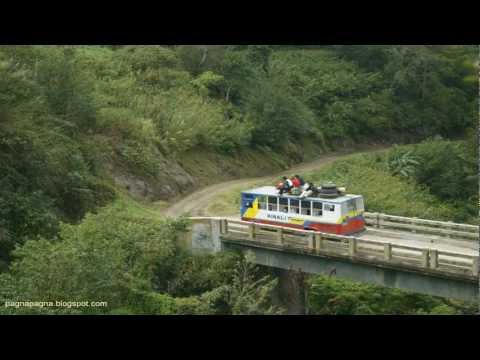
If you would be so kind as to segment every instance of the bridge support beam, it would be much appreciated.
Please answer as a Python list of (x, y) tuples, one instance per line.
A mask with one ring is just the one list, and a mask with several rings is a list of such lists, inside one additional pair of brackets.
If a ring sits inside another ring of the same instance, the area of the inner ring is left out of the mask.
[(256, 264), (287, 270), (294, 268), (309, 274), (316, 274), (330, 276), (334, 275), (339, 278), (368, 283), (429, 295), (462, 300), (469, 302), (477, 302), (479, 292), (478, 283), (439, 277), (435, 277), (430, 274), (423, 274), (419, 272), (389, 269), (355, 262), (324, 257), (286, 252), (280, 250), (263, 248), (253, 246), (224, 243), (225, 248), (233, 250), (249, 250), (254, 253)]

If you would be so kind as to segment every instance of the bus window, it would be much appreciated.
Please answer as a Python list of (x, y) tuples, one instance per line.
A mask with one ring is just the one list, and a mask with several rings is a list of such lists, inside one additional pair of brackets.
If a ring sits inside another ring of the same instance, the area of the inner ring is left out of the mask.
[(323, 209), (322, 211), (323, 204), (318, 202), (313, 202), (313, 216), (323, 216)]
[(301, 214), (304, 215), (310, 216), (312, 213), (311, 209), (312, 205), (311, 201), (301, 201)]
[(278, 198), (276, 197), (268, 197), (268, 210), (270, 211), (277, 212), (278, 210)]
[(253, 204), (254, 197), (252, 195), (248, 194), (242, 194), (242, 203), (244, 204), (245, 208), (252, 208)]
[(356, 200), (354, 199), (347, 201), (347, 211), (350, 212), (354, 212), (358, 209), (357, 208)]
[(265, 210), (267, 209), (267, 205), (266, 200), (267, 202), (267, 197), (265, 196), (260, 196), (258, 197), (259, 209), (261, 210)]
[(356, 203), (357, 209), (358, 211), (363, 212), (364, 210), (364, 205), (363, 198), (358, 198), (357, 200), (356, 198)]
[(288, 213), (288, 199), (286, 198), (279, 198), (279, 211), (281, 212)]
[(334, 212), (335, 210), (335, 205), (331, 204), (325, 204), (324, 209), (326, 211)]
[(299, 208), (300, 202), (299, 200), (290, 199), (290, 213), (299, 214), (300, 210)]

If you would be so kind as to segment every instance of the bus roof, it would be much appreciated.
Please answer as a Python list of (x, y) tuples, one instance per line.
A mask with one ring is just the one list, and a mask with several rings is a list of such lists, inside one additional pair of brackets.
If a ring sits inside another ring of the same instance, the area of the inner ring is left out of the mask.
[[(257, 195), (274, 196), (295, 199), (300, 199), (299, 196), (295, 196), (286, 194), (280, 196), (277, 189), (272, 186), (266, 186), (242, 192), (242, 193), (247, 194)], [(349, 200), (363, 197), (361, 195), (357, 195), (347, 194), (347, 195), (336, 197), (338, 198), (326, 198), (314, 197), (304, 198), (300, 200), (314, 201), (318, 201), (330, 203), (342, 203)]]

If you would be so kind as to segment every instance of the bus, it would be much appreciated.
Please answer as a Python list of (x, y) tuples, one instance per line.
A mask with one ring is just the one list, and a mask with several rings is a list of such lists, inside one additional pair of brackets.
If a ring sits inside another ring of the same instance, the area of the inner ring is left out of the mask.
[(351, 235), (365, 231), (364, 206), (363, 196), (346, 194), (336, 189), (333, 196), (331, 191), (324, 194), (320, 191), (317, 196), (304, 198), (288, 194), (280, 195), (277, 189), (271, 185), (241, 192), (241, 217), (243, 221), (294, 228), (341, 235)]

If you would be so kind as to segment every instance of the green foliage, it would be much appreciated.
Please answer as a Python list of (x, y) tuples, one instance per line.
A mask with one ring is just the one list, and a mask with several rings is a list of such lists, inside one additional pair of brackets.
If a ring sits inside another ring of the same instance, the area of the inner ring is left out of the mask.
[(316, 276), (311, 279), (308, 287), (309, 299), (309, 308), (312, 315), (448, 315), (471, 314), (475, 312), (474, 306), (460, 305), (445, 299), (436, 298), (425, 295), (409, 293), (398, 290), (366, 284), (362, 284), (344, 280)]
[(194, 76), (198, 75), (202, 72), (205, 59), (206, 55), (206, 49), (199, 46), (189, 46), (183, 45), (185, 46), (179, 46), (176, 50), (177, 55), (181, 61), (184, 68)]
[(205, 299), (205, 296), (199, 297), (192, 296), (187, 298), (175, 298), (176, 315), (215, 315), (215, 311)]
[(270, 59), (273, 51), (272, 46), (268, 45), (248, 45), (247, 48), (247, 59), (252, 63), (256, 65), (261, 67), (263, 71), (267, 72), (269, 71)]
[(154, 120), (155, 128), (164, 149), (170, 153), (183, 152), (199, 146), (204, 146), (225, 151), (229, 151), (237, 147), (245, 146), (249, 143), (251, 127), (250, 123), (236, 115), (225, 120), (225, 110), (217, 105), (211, 100), (203, 98), (187, 90), (181, 90), (168, 96)]
[(400, 177), (391, 175), (386, 168), (385, 156), (354, 155), (349, 159), (335, 162), (319, 171), (305, 176), (318, 184), (331, 181), (347, 188), (348, 193), (362, 194), (365, 199), (366, 210), (370, 212), (378, 212), (401, 216), (443, 220), (448, 221), (464, 219), (464, 214), (460, 214), (453, 206), (443, 203), (430, 193), (426, 187)]
[[(386, 152), (364, 155), (354, 155), (344, 160), (334, 162), (320, 170), (305, 174), (306, 178), (317, 184), (331, 181), (341, 186), (345, 186), (348, 192), (362, 194), (365, 198), (366, 211), (384, 213), (402, 216), (477, 224), (478, 182), (476, 155), (478, 148), (476, 144), (477, 138), (472, 131), (467, 142), (429, 141), (416, 145), (400, 146)], [(239, 193), (245, 188), (235, 188), (228, 192), (220, 194), (207, 206), (207, 213), (227, 216), (238, 213), (239, 203)], [(252, 188), (271, 184), (263, 180), (250, 184)], [(449, 167), (445, 165), (444, 159), (448, 160)], [(443, 192), (448, 196), (442, 197)]]
[(177, 55), (173, 50), (160, 46), (127, 46), (116, 52), (117, 56), (119, 56), (126, 62), (131, 70), (135, 72), (144, 72), (152, 70), (154, 71), (163, 68), (180, 68), (180, 60)]
[(19, 129), (5, 129), (0, 134), (0, 171), (2, 175), (0, 182), (1, 225), (10, 236), (1, 238), (0, 259), (7, 261), (14, 244), (23, 242), (23, 237), (40, 235), (49, 238), (54, 236), (58, 230), (59, 221), (77, 221), (83, 217), (86, 212), (104, 204), (114, 198), (112, 190), (94, 175), (95, 170), (84, 154), (84, 150), (76, 143), (56, 129), (39, 129), (28, 124)]
[(78, 225), (62, 225), (58, 240), (51, 241), (43, 239), (35, 241), (27, 241), (24, 246), (15, 251), (15, 260), (11, 267), (11, 275), (16, 291), (15, 298), (20, 300), (33, 299), (44, 301), (108, 301), (108, 308), (91, 308), (83, 311), (103, 312), (127, 306), (137, 313), (173, 313), (174, 302), (167, 297), (154, 294), (153, 281), (157, 269), (162, 266), (162, 262), (174, 255), (176, 236), (182, 228), (182, 223), (172, 223), (142, 216), (133, 216), (121, 202), (102, 210), (97, 216), (89, 215)]
[[(215, 270), (219, 269), (223, 270), (220, 276), (216, 276), (217, 280), (209, 285), (210, 289), (197, 296), (185, 298), (176, 298), (178, 314), (189, 315), (187, 314), (200, 315), (205, 315), (209, 314), (218, 315), (267, 315), (280, 314), (285, 310), (272, 304), (272, 291), (277, 287), (277, 281), (263, 269), (253, 264), (248, 253), (244, 256), (240, 256), (233, 254), (222, 255), (228, 257), (228, 264), (222, 263), (220, 267), (217, 265)], [(210, 258), (215, 266), (217, 261), (218, 256)], [(187, 283), (187, 288), (182, 290), (183, 291), (189, 288)]]
[(239, 256), (233, 253), (223, 253), (216, 255), (200, 255), (192, 256), (186, 253), (181, 252), (177, 252), (175, 260), (172, 264), (171, 271), (164, 271), (157, 273), (156, 284), (156, 288), (162, 291), (166, 291), (173, 296), (178, 297), (187, 297), (191, 295), (200, 295), (211, 290), (222, 286), (231, 282), (233, 275), (232, 270), (240, 259)]
[(471, 166), (475, 158), (468, 158), (469, 155), (466, 150), (465, 143), (433, 141), (430, 140), (419, 145), (413, 147), (414, 154), (420, 159), (420, 165), (416, 172), (416, 180), (420, 183), (427, 185), (432, 192), (444, 200), (466, 200), (477, 192), (476, 185), (478, 181), (475, 167)]
[[(105, 108), (129, 109), (132, 123), (155, 119), (172, 96), (188, 96), (195, 91), (209, 106), (189, 105), (198, 113), (224, 113), (227, 130), (221, 128), (217, 119), (214, 134), (208, 134), (205, 126), (189, 132), (202, 119), (188, 119), (173, 122), (170, 130), (166, 124), (160, 133), (162, 150), (171, 149), (171, 142), (180, 143), (176, 151), (185, 151), (199, 144), (229, 151), (239, 146), (249, 146), (252, 131), (255, 145), (279, 145), (282, 139), (308, 138), (331, 143), (347, 139), (360, 140), (365, 138), (391, 136), (398, 130), (410, 136), (447, 135), (461, 132), (471, 124), (475, 109), (475, 86), (469, 79), (475, 75), (474, 54), (469, 47), (397, 46), (352, 46), (294, 47), (255, 45), (254, 46), (204, 46), (130, 46), (113, 48), (102, 46), (60, 47), (25, 47), (5, 46), (0, 50), (1, 70), (0, 83), (1, 95), (10, 106), (12, 101), (28, 102), (37, 109), (49, 113), (72, 134), (94, 126), (98, 114)], [(248, 126), (239, 124), (235, 119), (250, 119)], [(231, 136), (238, 131), (241, 137)]]
[(401, 176), (407, 178), (412, 176), (415, 172), (420, 164), (412, 155), (412, 151), (402, 151), (396, 147), (390, 153), (387, 160), (387, 167), (390, 173), (395, 176)]
[(134, 315), (171, 315), (177, 313), (177, 307), (176, 300), (169, 296), (170, 295), (161, 294), (149, 291), (143, 291), (133, 290), (129, 295), (126, 303)]
[(149, 148), (149, 146), (133, 140), (127, 140), (117, 148), (117, 155), (120, 157), (119, 162), (133, 170), (132, 172), (142, 175), (151, 176), (149, 177), (155, 178), (158, 174), (160, 167), (156, 157), (155, 156), (155, 148)]
[(14, 64), (13, 59), (7, 57), (4, 53), (0, 52), (0, 112), (4, 117), (6, 112), (11, 112), (21, 104), (31, 102), (38, 90), (30, 79), (31, 73), (24, 67)]
[(227, 51), (224, 55), (221, 63), (219, 67), (219, 72), (223, 75), (227, 85), (226, 94), (226, 100), (238, 104), (240, 99), (238, 99), (247, 89), (249, 84), (253, 81), (254, 71), (250, 66), (245, 53), (236, 51)]
[(268, 275), (263, 276), (259, 274), (260, 270), (253, 262), (252, 256), (248, 254), (240, 260), (235, 268), (234, 277), (231, 285), (227, 287), (228, 298), (227, 302), (231, 309), (232, 315), (269, 315), (280, 314), (283, 310), (271, 304), (271, 295), (278, 283), (278, 279), (273, 279)]
[(87, 77), (83, 76), (82, 70), (78, 65), (75, 56), (75, 49), (66, 47), (64, 48), (49, 48), (41, 49), (41, 59), (35, 66), (35, 72), (34, 77), (36, 82), (41, 86), (51, 114), (60, 118), (68, 127), (67, 131), (71, 134), (76, 134), (79, 130), (84, 131), (95, 125), (96, 115), (96, 110), (92, 98), (93, 84)]
[[(361, 157), (335, 164), (312, 177), (317, 181), (332, 180), (365, 195), (368, 210), (436, 219), (470, 221), (477, 210), (477, 140), (472, 131), (477, 113), (477, 48), (469, 46), (185, 46), (0, 46), (0, 244), (0, 271), (7, 271), (14, 248), (18, 257), (9, 274), (0, 274), (0, 296), (6, 299), (63, 297), (72, 300), (88, 296), (103, 297), (112, 305), (97, 312), (135, 314), (158, 313), (198, 314), (275, 313), (268, 298), (275, 282), (243, 259), (234, 256), (198, 257), (183, 254), (173, 246), (173, 240), (184, 224), (159, 221), (137, 207), (116, 205), (86, 218), (117, 196), (103, 174), (111, 168), (154, 180), (162, 170), (161, 159), (206, 148), (227, 153), (254, 147), (267, 147), (280, 154), (298, 153), (304, 143), (313, 142), (325, 147), (348, 141), (367, 142), (373, 139), (418, 141), (437, 134), (447, 138), (469, 135), (466, 142), (427, 142), (419, 146), (399, 149), (377, 161)], [(438, 303), (419, 308), (448, 314), (452, 309)], [(79, 309), (42, 309), (35, 313), (79, 313)], [(358, 311), (347, 301), (339, 311)]]
[(376, 71), (381, 70), (388, 64), (388, 54), (389, 46), (381, 45), (338, 45), (333, 47), (340, 56), (359, 65), (369, 71)]
[(310, 128), (315, 128), (326, 136), (329, 141), (344, 138), (355, 138), (385, 133), (391, 127), (391, 96), (387, 89), (381, 90), (382, 83), (380, 74), (363, 72), (351, 63), (344, 62), (324, 51), (300, 51), (296, 53), (286, 51), (276, 53), (273, 58), (271, 74), (282, 78), (290, 90), (290, 94), (307, 106), (315, 114), (315, 126)]
[(384, 154), (372, 156), (355, 155), (348, 160), (340, 161), (310, 175), (313, 181), (319, 183), (330, 181), (346, 186), (349, 192), (362, 194), (365, 198), (367, 211), (385, 213), (402, 216), (462, 222), (475, 223), (478, 210), (476, 206), (478, 202), (478, 180), (475, 145), (476, 137), (472, 134), (468, 142), (462, 141), (457, 142), (437, 140), (429, 140), (416, 145), (398, 146)]
[(451, 204), (457, 208), (457, 220), (463, 221), (477, 216), (478, 192), (477, 154), (474, 148), (476, 141), (476, 137), (472, 134), (468, 141), (453, 142), (449, 141), (429, 140), (416, 145), (407, 147), (404, 151), (409, 153), (417, 159), (418, 165), (412, 174), (414, 179), (417, 183), (427, 187), (430, 193), (434, 195), (443, 202)]
[(214, 73), (209, 71), (203, 73), (198, 77), (191, 83), (201, 96), (207, 97), (210, 95), (214, 95), (219, 93), (220, 89), (224, 82), (223, 76)]
[(271, 305), (271, 293), (277, 282), (244, 257), (234, 253), (224, 253), (217, 255), (191, 255), (179, 249), (176, 245), (179, 236), (186, 228), (186, 220), (169, 221), (160, 219), (153, 213), (129, 201), (121, 200), (93, 215), (87, 215), (79, 225), (62, 224), (59, 237), (53, 240), (42, 239), (30, 240), (14, 251), (15, 259), (8, 273), (0, 275), (0, 301), (80, 302), (85, 301), (104, 301), (108, 303), (108, 307), (66, 308), (30, 308), (26, 307), (2, 309), (3, 313), (22, 314), (106, 314), (151, 315), (182, 314), (186, 315), (221, 314), (268, 314), (280, 311)]
[(310, 109), (297, 99), (284, 92), (278, 84), (274, 82), (265, 82), (258, 84), (256, 88), (251, 89), (247, 110), (252, 116), (253, 121), (255, 125), (252, 136), (253, 143), (260, 145), (266, 145), (277, 149), (282, 147), (290, 141), (306, 136), (321, 138), (321, 133), (314, 127), (314, 116)]

